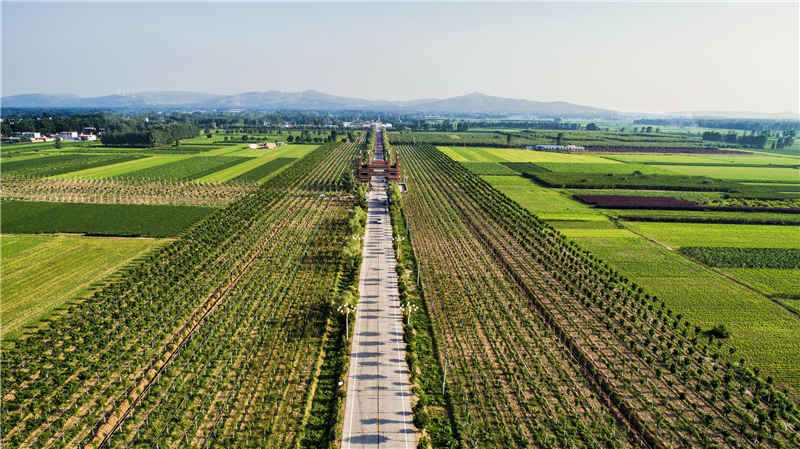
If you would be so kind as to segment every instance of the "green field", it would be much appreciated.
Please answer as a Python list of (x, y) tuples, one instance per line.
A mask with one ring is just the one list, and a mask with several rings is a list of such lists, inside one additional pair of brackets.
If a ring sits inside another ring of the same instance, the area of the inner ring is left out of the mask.
[(496, 162), (460, 162), (462, 165), (476, 175), (486, 175), (509, 176), (519, 176), (519, 172), (511, 169), (506, 166)]
[(545, 220), (563, 220), (570, 221), (574, 220), (587, 221), (607, 221), (606, 217), (598, 211), (590, 206), (568, 196), (562, 195), (558, 191), (540, 186), (531, 180), (520, 176), (484, 176), (481, 177), (494, 187), (524, 207), (535, 212), (537, 216)]
[(230, 178), (231, 181), (238, 182), (259, 182), (280, 172), (285, 167), (290, 165), (298, 159), (290, 158), (276, 158), (278, 159), (273, 159), (259, 165), (247, 171), (240, 173), (238, 176)]
[(650, 165), (633, 163), (617, 164), (577, 163), (551, 162), (541, 162), (536, 164), (553, 172), (590, 173), (597, 173), (606, 174), (610, 173), (617, 174), (631, 174), (638, 171), (644, 174), (652, 174), (675, 175), (676, 173), (670, 170)]
[(744, 153), (741, 155), (729, 155), (725, 154), (721, 155), (697, 154), (692, 155), (684, 154), (668, 154), (647, 153), (643, 154), (622, 154), (606, 155), (603, 157), (623, 162), (629, 162), (650, 164), (689, 165), (703, 164), (710, 165), (763, 165), (767, 166), (772, 165), (796, 165), (800, 163), (800, 159), (787, 156), (764, 155), (760, 154)]
[(758, 181), (769, 182), (771, 181), (800, 182), (800, 170), (793, 168), (778, 168), (766, 166), (762, 168), (731, 166), (710, 166), (656, 165), (655, 167), (692, 176), (706, 176), (726, 180)]
[(14, 159), (0, 164), (0, 169), (4, 173), (16, 175), (36, 176), (41, 177), (54, 176), (86, 169), (101, 168), (115, 164), (138, 160), (143, 157), (138, 155), (93, 155), (70, 154), (66, 155), (43, 156), (34, 158)]
[(765, 294), (765, 295), (786, 298), (800, 298), (800, 270), (794, 269), (744, 268), (725, 268), (720, 271), (736, 279), (741, 281)]
[(4, 233), (26, 234), (68, 233), (113, 236), (174, 237), (179, 235), (184, 229), (201, 220), (217, 209), (210, 207), (184, 206), (109, 204), (58, 203), (9, 201), (2, 203), (2, 213), (0, 224)]
[(800, 248), (800, 228), (793, 226), (748, 225), (716, 224), (670, 223), (628, 222), (626, 226), (635, 232), (643, 235), (648, 238), (675, 249), (685, 246), (716, 247), (769, 248)]
[(160, 155), (158, 156), (152, 156), (128, 162), (90, 169), (72, 172), (61, 176), (65, 178), (80, 177), (90, 179), (98, 179), (116, 177), (127, 177), (129, 173), (136, 171), (154, 167), (160, 165), (178, 161), (192, 157), (187, 155)]
[(218, 171), (229, 168), (252, 159), (250, 158), (227, 156), (195, 156), (190, 158), (150, 167), (128, 173), (126, 177), (142, 180), (194, 180), (201, 179)]
[(516, 149), (459, 147), (456, 146), (452, 147), (437, 147), (454, 160), (458, 161), (473, 162), (552, 162), (606, 164), (615, 164), (620, 162), (596, 156), (580, 154), (553, 153), (549, 152), (532, 151)]
[(93, 285), (115, 272), (125, 264), (162, 244), (164, 240), (134, 238), (105, 238), (70, 236), (47, 236), (3, 235), (0, 239), (0, 256), (2, 260), (2, 322), (2, 339), (16, 338), (27, 326), (34, 326), (52, 314), (59, 308), (90, 293)]

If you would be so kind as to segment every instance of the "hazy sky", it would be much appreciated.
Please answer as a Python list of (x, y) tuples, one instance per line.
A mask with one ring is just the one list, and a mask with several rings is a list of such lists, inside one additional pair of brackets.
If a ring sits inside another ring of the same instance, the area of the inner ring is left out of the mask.
[(312, 89), (336, 95), (386, 100), (451, 97), (477, 91), (485, 94), (542, 101), (558, 100), (624, 111), (745, 110), (771, 112), (800, 110), (800, 3), (774, 3), (210, 3), (21, 3), (2, 1), (2, 96), (30, 93), (74, 93), (84, 97), (114, 94), (118, 91), (180, 90), (227, 94), (270, 89), (293, 91)]

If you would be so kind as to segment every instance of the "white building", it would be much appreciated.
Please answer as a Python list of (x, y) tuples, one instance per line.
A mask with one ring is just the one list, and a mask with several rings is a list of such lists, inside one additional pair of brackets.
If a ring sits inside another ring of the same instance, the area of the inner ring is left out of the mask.
[(537, 145), (533, 146), (525, 146), (526, 150), (543, 151), (549, 151), (570, 150), (585, 150), (585, 148), (580, 146), (572, 145)]
[(13, 136), (13, 137), (17, 138), (24, 137), (28, 137), (33, 140), (33, 139), (37, 139), (41, 138), (41, 133), (37, 132), (15, 132)]
[(62, 140), (69, 141), (80, 140), (80, 138), (78, 133), (77, 131), (75, 132), (59, 132), (58, 135)]

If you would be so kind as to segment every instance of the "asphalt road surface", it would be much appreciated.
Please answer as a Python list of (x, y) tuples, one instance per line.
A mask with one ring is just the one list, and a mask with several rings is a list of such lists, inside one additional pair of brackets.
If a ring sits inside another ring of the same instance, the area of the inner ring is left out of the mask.
[[(413, 449), (416, 445), (416, 435), (412, 422), (409, 375), (405, 355), (405, 345), (403, 341), (402, 314), (397, 285), (390, 219), (382, 200), (388, 197), (382, 185), (369, 193), (368, 223), (365, 232), (363, 261), (360, 276), (360, 299), (357, 308), (352, 345), (342, 442), (342, 449), (385, 448)], [(382, 224), (375, 223), (378, 218), (382, 218)]]

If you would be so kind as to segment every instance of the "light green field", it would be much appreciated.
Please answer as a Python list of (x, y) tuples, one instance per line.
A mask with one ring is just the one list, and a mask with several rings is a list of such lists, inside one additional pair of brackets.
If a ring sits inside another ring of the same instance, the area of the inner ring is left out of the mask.
[(799, 163), (797, 158), (769, 155), (753, 154), (733, 155), (716, 155), (698, 154), (694, 155), (680, 154), (651, 154), (622, 154), (606, 155), (607, 158), (619, 161), (653, 164), (663, 163), (664, 164), (723, 164), (736, 165), (740, 164), (753, 165), (790, 165)]
[(758, 269), (742, 268), (725, 268), (720, 271), (757, 289), (766, 295), (781, 297), (795, 297), (800, 298), (800, 270), (794, 269), (772, 269), (762, 268)]
[(538, 165), (554, 172), (591, 173), (631, 174), (635, 171), (639, 171), (645, 174), (652, 174), (675, 175), (674, 171), (651, 165), (632, 163), (617, 164), (613, 163), (609, 164), (585, 163), (539, 162)]
[(248, 149), (246, 148), (230, 155), (248, 157), (267, 157), (272, 159), (282, 157), (301, 158), (320, 146), (317, 144), (311, 144), (309, 145), (288, 145), (271, 149)]
[(591, 155), (577, 154), (556, 153), (513, 149), (493, 148), (455, 147), (437, 147), (454, 160), (459, 161), (486, 162), (551, 162), (608, 164), (619, 163), (616, 161)]
[(57, 178), (70, 178), (79, 177), (91, 179), (98, 179), (124, 175), (131, 172), (192, 157), (191, 155), (159, 155), (122, 163), (73, 172), (63, 175), (57, 176)]
[[(213, 173), (197, 180), (197, 182), (225, 182), (237, 177), (255, 168), (268, 163), (278, 158), (275, 157), (256, 157), (253, 159), (245, 162)], [(260, 181), (261, 182), (276, 175), (290, 166), (294, 163), (290, 163), (285, 166), (275, 171)]]
[(524, 207), (536, 213), (543, 220), (562, 220), (571, 221), (575, 220), (586, 221), (607, 221), (606, 217), (591, 207), (568, 196), (562, 195), (558, 191), (540, 186), (531, 180), (520, 176), (481, 176), (494, 187)]
[(726, 180), (764, 181), (764, 182), (777, 181), (800, 182), (800, 170), (792, 168), (777, 168), (765, 166), (764, 168), (729, 166), (688, 166), (676, 165), (658, 166), (657, 167), (675, 172), (692, 176), (706, 176)]
[(17, 337), (27, 326), (34, 326), (54, 313), (60, 307), (72, 301), (86, 296), (92, 289), (92, 285), (115, 272), (127, 263), (167, 241), (162, 239), (124, 238), (105, 238), (74, 236), (43, 236), (1, 235), (0, 240), (0, 256), (2, 260), (2, 302), (0, 309), (3, 339)]
[(675, 223), (625, 222), (626, 227), (660, 243), (675, 249), (685, 246), (724, 247), (769, 248), (800, 248), (800, 227), (790, 226), (715, 224)]

